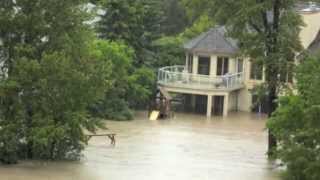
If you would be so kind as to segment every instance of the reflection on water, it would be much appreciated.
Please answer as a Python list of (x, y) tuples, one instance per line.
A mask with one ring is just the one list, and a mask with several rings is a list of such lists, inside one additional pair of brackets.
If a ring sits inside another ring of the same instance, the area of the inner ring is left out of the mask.
[(83, 159), (79, 162), (57, 162), (53, 163), (33, 162), (23, 162), (14, 166), (0, 166), (0, 180), (7, 180), (127, 180), (202, 180), (246, 180), (250, 179), (255, 180), (279, 180), (277, 171), (267, 160), (265, 155), (267, 147), (267, 135), (264, 129), (265, 125), (265, 118), (260, 116), (247, 113), (234, 113), (228, 116), (228, 118), (216, 117), (209, 119), (203, 116), (188, 114), (177, 114), (175, 118), (171, 120), (157, 121), (147, 121), (145, 113), (139, 113), (135, 121), (125, 122), (119, 122), (107, 121), (107, 126), (117, 133), (117, 144), (115, 148), (111, 147), (108, 140), (102, 137), (92, 138), (84, 154)]

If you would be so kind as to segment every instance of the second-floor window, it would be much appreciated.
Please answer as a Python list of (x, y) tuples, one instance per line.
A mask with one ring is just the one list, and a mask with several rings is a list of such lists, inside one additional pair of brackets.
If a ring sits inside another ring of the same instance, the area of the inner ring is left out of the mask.
[(209, 75), (210, 73), (210, 57), (199, 57), (198, 70), (198, 74), (205, 75)]
[(243, 59), (238, 59), (237, 62), (237, 68), (236, 66), (237, 70), (237, 73), (239, 73), (243, 72), (243, 66), (244, 62), (243, 64)]
[(286, 66), (283, 68), (279, 74), (280, 74), (280, 81), (286, 83), (292, 83), (293, 81), (293, 72), (294, 64), (292, 62), (288, 62)]
[(252, 62), (251, 60), (250, 75), (250, 79), (255, 80), (262, 80), (263, 78), (263, 65), (260, 63)]
[(227, 57), (218, 57), (217, 62), (217, 76), (221, 76), (227, 74), (229, 71), (229, 58)]

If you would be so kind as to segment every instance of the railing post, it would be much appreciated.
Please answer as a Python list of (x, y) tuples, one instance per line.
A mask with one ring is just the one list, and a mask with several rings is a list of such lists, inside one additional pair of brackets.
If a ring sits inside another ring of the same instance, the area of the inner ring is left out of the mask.
[(164, 83), (174, 83), (182, 81), (183, 83), (195, 85), (203, 85), (207, 86), (211, 88), (218, 88), (222, 86), (219, 86), (222, 80), (223, 84), (222, 88), (231, 88), (243, 84), (244, 78), (244, 74), (243, 72), (231, 74), (227, 74), (222, 76), (213, 77), (204, 75), (194, 74), (187, 72), (186, 66), (168, 66), (166, 67), (160, 68), (158, 71), (157, 77), (159, 82)]
[(164, 74), (165, 78), (165, 83), (167, 83), (167, 72), (166, 70)]
[(227, 88), (229, 88), (229, 78), (230, 77), (226, 76), (227, 83), (225, 84), (227, 84)]
[(163, 70), (163, 79), (166, 84), (166, 72), (167, 71)]
[(164, 73), (162, 69), (161, 74), (161, 80), (164, 81)]

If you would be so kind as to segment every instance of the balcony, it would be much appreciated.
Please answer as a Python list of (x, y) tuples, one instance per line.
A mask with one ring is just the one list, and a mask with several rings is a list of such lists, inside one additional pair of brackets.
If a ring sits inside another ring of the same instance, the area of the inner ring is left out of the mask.
[(158, 84), (165, 87), (190, 89), (199, 90), (225, 90), (230, 91), (239, 89), (244, 86), (244, 77), (243, 73), (227, 74), (223, 76), (216, 76), (202, 75), (189, 73), (185, 66), (170, 66), (159, 69), (158, 76)]

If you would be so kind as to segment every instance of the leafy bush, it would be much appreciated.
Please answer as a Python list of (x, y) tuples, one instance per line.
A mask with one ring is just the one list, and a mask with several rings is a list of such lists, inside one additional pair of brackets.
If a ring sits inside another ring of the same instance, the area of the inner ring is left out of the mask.
[(111, 87), (105, 90), (105, 98), (99, 102), (92, 106), (90, 106), (91, 111), (95, 116), (115, 120), (129, 120), (133, 118), (133, 114), (130, 108), (136, 109), (141, 107), (145, 107), (155, 87), (155, 72), (145, 67), (135, 68), (132, 64), (134, 53), (132, 49), (120, 42), (115, 42), (100, 40), (96, 40), (91, 48), (92, 56), (110, 64), (112, 68), (110, 71), (111, 73)]
[(320, 74), (319, 76), (320, 68), (320, 58), (307, 58), (298, 69), (297, 74), (297, 80), (298, 94), (294, 95), (294, 94), (281, 98), (280, 102), (280, 106), (269, 121), (268, 126), (274, 134), (279, 142), (278, 149), (275, 149), (277, 157), (282, 161), (287, 168), (285, 178), (289, 180), (316, 180), (320, 179), (320, 123), (319, 119), (320, 115)]
[(44, 56), (41, 61), (34, 60), (23, 58), (16, 62), (14, 66), (12, 75), (1, 82), (0, 90), (1, 94), (0, 113), (1, 117), (0, 126), (0, 143), (2, 147), (0, 149), (0, 159), (5, 163), (15, 162), (21, 158), (46, 159), (63, 159), (73, 157), (77, 157), (83, 148), (84, 140), (83, 128), (94, 132), (97, 127), (103, 128), (103, 124), (97, 119), (91, 117), (87, 110), (88, 106), (102, 98), (104, 95), (104, 89), (108, 86), (109, 72), (109, 65), (98, 60), (90, 59), (79, 59), (75, 61), (63, 53), (53, 53)]

